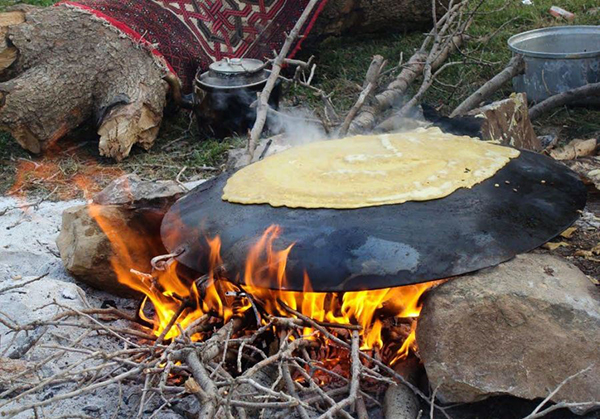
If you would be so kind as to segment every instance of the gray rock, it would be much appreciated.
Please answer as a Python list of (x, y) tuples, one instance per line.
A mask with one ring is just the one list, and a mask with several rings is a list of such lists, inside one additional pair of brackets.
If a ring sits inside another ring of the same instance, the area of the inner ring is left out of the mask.
[(169, 204), (186, 193), (186, 188), (174, 181), (142, 181), (136, 174), (129, 174), (121, 177), (115, 180), (93, 198), (93, 203), (101, 205), (139, 205), (142, 203), (153, 203), (154, 205), (162, 203)]
[(472, 402), (496, 395), (511, 395), (527, 399), (544, 398), (566, 378), (592, 365), (592, 370), (569, 382), (553, 397), (553, 401), (587, 402), (600, 400), (600, 292), (582, 272), (561, 258), (540, 254), (529, 254), (520, 256), (502, 265), (452, 280), (434, 290), (426, 297), (417, 330), (417, 340), (432, 389), (438, 387), (438, 395), (443, 402)]
[[(185, 192), (185, 188), (175, 182), (169, 181), (141, 181), (135, 174), (118, 178), (93, 199), (94, 217), (91, 216), (89, 205), (82, 205), (66, 209), (63, 213), (61, 232), (56, 242), (65, 268), (77, 279), (95, 288), (121, 296), (138, 296), (137, 292), (120, 282), (114, 270), (112, 262), (116, 258), (127, 255), (129, 260), (124, 264), (127, 268), (147, 272), (151, 270), (150, 261), (154, 256), (165, 253), (160, 237), (160, 225), (165, 213), (176, 200)], [(122, 242), (126, 244), (127, 249), (116, 249), (114, 243)], [(111, 237), (98, 224), (97, 219), (102, 219)]]
[[(410, 387), (398, 381), (397, 385), (390, 385), (385, 393), (383, 403), (383, 413), (385, 419), (417, 419), (421, 408), (419, 398)], [(412, 356), (398, 363), (394, 368), (396, 372), (413, 385), (417, 386), (422, 369), (419, 365), (418, 357)]]

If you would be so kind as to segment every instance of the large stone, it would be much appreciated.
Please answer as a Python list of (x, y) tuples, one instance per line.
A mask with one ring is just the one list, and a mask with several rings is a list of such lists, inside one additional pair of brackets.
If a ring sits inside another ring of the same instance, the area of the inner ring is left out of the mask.
[[(112, 261), (115, 257), (123, 256), (126, 250), (128, 254), (130, 268), (145, 272), (151, 271), (150, 260), (155, 256), (166, 252), (160, 238), (160, 226), (163, 216), (175, 200), (182, 196), (186, 189), (175, 182), (167, 181), (152, 182), (139, 180), (136, 176), (126, 176), (115, 181), (93, 199), (94, 204), (94, 217), (90, 212), (90, 207), (86, 205), (73, 207), (64, 211), (61, 230), (57, 243), (63, 263), (68, 271), (79, 280), (93, 287), (121, 296), (137, 296), (135, 292), (120, 282), (113, 268)], [(112, 240), (107, 236), (106, 229), (115, 234)], [(117, 246), (119, 242), (126, 243), (127, 249)], [(99, 226), (98, 219), (102, 220), (103, 227)]]
[(432, 388), (439, 387), (437, 395), (445, 402), (472, 402), (496, 395), (511, 395), (527, 399), (544, 398), (566, 378), (590, 366), (592, 370), (568, 382), (553, 398), (554, 402), (564, 401), (579, 402), (600, 401), (600, 292), (582, 272), (561, 258), (540, 254), (521, 255), (502, 265), (449, 281), (431, 292), (425, 299), (417, 331), (417, 342)]

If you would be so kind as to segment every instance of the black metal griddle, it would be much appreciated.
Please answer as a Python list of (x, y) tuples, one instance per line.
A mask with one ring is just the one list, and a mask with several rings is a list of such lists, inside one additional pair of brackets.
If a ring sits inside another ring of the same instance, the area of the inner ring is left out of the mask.
[[(586, 189), (576, 174), (563, 165), (539, 154), (523, 151), (519, 157), (512, 160), (493, 177), (469, 189), (461, 189), (442, 199), (348, 210), (275, 208), (268, 205), (241, 205), (223, 201), (220, 196), (229, 175), (223, 175), (201, 185), (175, 203), (163, 221), (161, 235), (166, 248), (172, 252), (184, 251), (177, 259), (184, 265), (200, 273), (207, 271), (209, 250), (205, 239), (219, 235), (222, 242), (221, 254), (229, 272), (241, 278), (248, 252), (269, 226), (276, 224), (282, 228), (282, 234), (273, 244), (279, 251), (294, 243), (287, 264), (288, 289), (302, 291), (304, 270), (310, 277), (314, 291), (325, 292), (357, 290), (399, 286), (446, 278), (493, 266), (539, 246), (561, 233), (575, 221), (586, 202)], [(258, 285), (268, 288), (276, 288), (277, 284), (264, 279)]]

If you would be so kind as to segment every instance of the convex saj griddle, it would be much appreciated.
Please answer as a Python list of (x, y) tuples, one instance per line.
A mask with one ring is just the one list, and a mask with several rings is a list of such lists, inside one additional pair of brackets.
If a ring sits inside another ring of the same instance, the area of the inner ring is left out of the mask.
[[(294, 243), (287, 262), (287, 290), (303, 291), (305, 271), (309, 276), (313, 290), (319, 292), (349, 291), (401, 286), (450, 277), (493, 266), (539, 246), (561, 233), (575, 221), (586, 202), (586, 189), (576, 174), (563, 165), (546, 156), (523, 150), (520, 156), (512, 160), (492, 177), (468, 189), (459, 189), (447, 197), (435, 200), (352, 209), (294, 209), (263, 204), (243, 205), (222, 201), (223, 189), (230, 175), (224, 174), (199, 186), (175, 203), (163, 220), (161, 235), (166, 248), (171, 252), (182, 252), (177, 261), (202, 274), (208, 269), (209, 248), (206, 239), (219, 236), (222, 242), (221, 255), (233, 279), (243, 282), (243, 272), (248, 252), (270, 226), (278, 225), (283, 233), (273, 244), (276, 250), (282, 250)], [(267, 288), (277, 288), (276, 278), (267, 279), (266, 275), (255, 284)]]

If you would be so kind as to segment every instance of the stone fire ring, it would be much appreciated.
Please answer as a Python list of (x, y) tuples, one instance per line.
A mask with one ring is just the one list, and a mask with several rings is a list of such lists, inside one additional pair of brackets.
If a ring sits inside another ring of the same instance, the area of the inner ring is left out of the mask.
[[(521, 156), (512, 160), (493, 177), (469, 189), (461, 189), (442, 199), (348, 210), (275, 208), (269, 205), (241, 205), (223, 201), (220, 196), (229, 175), (225, 174), (199, 186), (175, 203), (163, 221), (161, 233), (164, 244), (170, 252), (184, 251), (177, 259), (184, 265), (200, 273), (207, 272), (209, 251), (206, 239), (220, 236), (222, 243), (221, 255), (232, 279), (242, 280), (245, 261), (249, 251), (269, 226), (276, 224), (282, 228), (282, 235), (273, 243), (277, 251), (294, 244), (289, 255), (287, 269), (289, 290), (302, 291), (304, 270), (309, 274), (314, 291), (327, 292), (372, 289), (401, 286), (460, 275), (498, 264), (537, 247), (561, 233), (575, 221), (586, 203), (586, 189), (576, 174), (563, 165), (543, 155), (522, 150)], [(277, 288), (276, 282), (255, 284), (267, 288)]]

